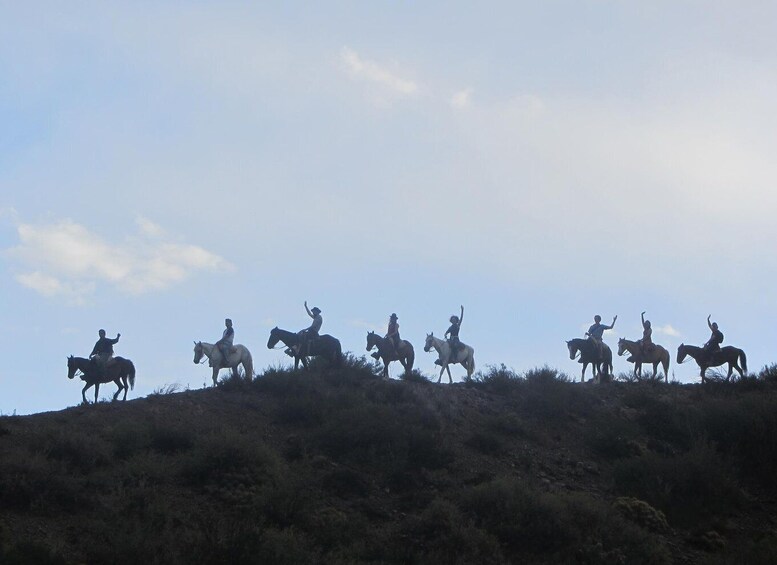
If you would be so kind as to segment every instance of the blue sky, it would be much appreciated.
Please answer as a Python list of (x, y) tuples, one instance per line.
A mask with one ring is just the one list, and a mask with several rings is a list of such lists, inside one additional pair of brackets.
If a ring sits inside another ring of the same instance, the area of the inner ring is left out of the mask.
[[(641, 336), (640, 311), (654, 323), (654, 340), (674, 352), (681, 342), (699, 344), (707, 339), (706, 315), (712, 314), (730, 343), (746, 350), (751, 371), (774, 362), (776, 240), (777, 42), (771, 29), (777, 10), (770, 2), (487, 2), (347, 2), (262, 4), (229, 2), (0, 2), (0, 344), (0, 414), (60, 409), (78, 402), (80, 385), (66, 380), (66, 356), (88, 354), (100, 328), (123, 334), (116, 353), (133, 359), (139, 370), (133, 398), (170, 383), (201, 387), (210, 371), (192, 364), (192, 340), (216, 341), (228, 315), (235, 322), (236, 340), (251, 349), (258, 369), (288, 361), (282, 353), (264, 347), (272, 326), (298, 330), (308, 324), (302, 301), (322, 308), (325, 331), (339, 337), (345, 349), (362, 354), (368, 329), (384, 331), (390, 312), (398, 313), (402, 334), (417, 348), (417, 367), (430, 374), (435, 356), (421, 351), (426, 332), (444, 333), (449, 316), (466, 307), (461, 339), (475, 348), (478, 368), (503, 363), (520, 371), (547, 364), (576, 375), (579, 366), (567, 358), (564, 340), (582, 335), (596, 313), (619, 322), (607, 341)], [(697, 381), (695, 365), (669, 369), (681, 382)], [(631, 368), (617, 358), (616, 373)]]

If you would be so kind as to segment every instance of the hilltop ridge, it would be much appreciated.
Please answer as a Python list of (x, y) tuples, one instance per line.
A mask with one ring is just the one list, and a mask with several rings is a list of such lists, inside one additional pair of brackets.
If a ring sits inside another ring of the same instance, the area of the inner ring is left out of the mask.
[(380, 380), (365, 361), (350, 358), (344, 368), (301, 371), (270, 369), (250, 382), (229, 378), (213, 389), (158, 394), (132, 401), (72, 407), (58, 412), (0, 418), (0, 554), (6, 562), (126, 563), (769, 563), (777, 551), (777, 504), (772, 474), (777, 464), (777, 388), (767, 370), (759, 379), (703, 385), (616, 382), (603, 385), (571, 383), (552, 369), (536, 369), (520, 376), (504, 368), (490, 368), (471, 383), (435, 385), (416, 374), (406, 381)]

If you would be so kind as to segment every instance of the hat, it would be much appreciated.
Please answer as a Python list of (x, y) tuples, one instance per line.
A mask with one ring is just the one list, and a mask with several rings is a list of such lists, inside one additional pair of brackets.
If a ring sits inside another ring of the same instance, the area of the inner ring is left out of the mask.
[(317, 314), (321, 312), (321, 310), (317, 307), (313, 307), (311, 311), (315, 314)]
[(392, 313), (390, 317), (392, 319), (398, 319), (397, 315), (394, 313)]

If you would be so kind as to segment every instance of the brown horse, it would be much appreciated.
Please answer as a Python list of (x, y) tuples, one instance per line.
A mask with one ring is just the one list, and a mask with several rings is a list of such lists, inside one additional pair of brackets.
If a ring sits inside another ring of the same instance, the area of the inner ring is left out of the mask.
[[(747, 361), (744, 351), (732, 346), (727, 346), (711, 353), (700, 347), (682, 344), (678, 347), (677, 360), (678, 364), (682, 363), (687, 356), (693, 357), (700, 368), (700, 374), (703, 384), (706, 380), (705, 373), (708, 367), (716, 367), (728, 363), (728, 373), (726, 379), (728, 382), (732, 375), (733, 369), (736, 369), (742, 378), (747, 372)], [(737, 362), (741, 360), (741, 367)]]
[(402, 340), (399, 347), (396, 351), (393, 344), (390, 339), (382, 337), (374, 332), (370, 331), (367, 335), (367, 345), (366, 350), (368, 351), (377, 346), (378, 352), (382, 361), (384, 366), (382, 374), (383, 378), (388, 378), (389, 374), (388, 369), (390, 362), (397, 360), (401, 363), (405, 370), (405, 374), (408, 374), (412, 371), (414, 362), (414, 349), (411, 343), (406, 340)]
[(85, 393), (91, 386), (95, 386), (95, 404), (98, 400), (99, 387), (101, 383), (114, 382), (118, 388), (112, 399), (117, 400), (119, 394), (124, 390), (124, 395), (122, 400), (126, 400), (128, 388), (134, 388), (135, 376), (135, 367), (131, 361), (122, 357), (114, 357), (110, 365), (106, 366), (104, 370), (100, 371), (94, 361), (80, 357), (74, 357), (72, 355), (68, 357), (68, 378), (73, 379), (80, 370), (80, 378), (87, 383), (82, 390), (83, 403), (87, 404)]
[(668, 370), (670, 362), (670, 353), (663, 347), (654, 343), (653, 349), (647, 354), (642, 351), (642, 347), (640, 343), (636, 341), (632, 341), (621, 338), (618, 342), (618, 355), (622, 356), (627, 350), (631, 356), (626, 361), (634, 363), (634, 375), (641, 378), (642, 374), (641, 371), (643, 363), (651, 363), (653, 366), (653, 377), (656, 376), (659, 363), (663, 366), (665, 382), (668, 382)]

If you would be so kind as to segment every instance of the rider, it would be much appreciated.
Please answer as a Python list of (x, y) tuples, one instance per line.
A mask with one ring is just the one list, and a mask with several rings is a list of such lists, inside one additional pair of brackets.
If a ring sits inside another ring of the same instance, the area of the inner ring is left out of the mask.
[[(393, 346), (393, 354), (395, 357), (398, 352), (401, 342), (399, 331), (398, 316), (394, 313), (392, 313), (388, 325), (387, 332), (384, 338)], [(380, 353), (375, 351), (372, 355), (376, 360), (380, 358)]]
[[(452, 315), (449, 320), (451, 325), (445, 333), (445, 337), (448, 338), (448, 343), (450, 347), (450, 358), (454, 360), (461, 343), (459, 337), (460, 327), (463, 321), (464, 309), (462, 304), (460, 316)], [(434, 363), (438, 364), (442, 364), (439, 359)]]
[(232, 326), (232, 320), (228, 318), (224, 320), (226, 327), (222, 334), (222, 338), (215, 344), (222, 356), (223, 360), (223, 366), (227, 368), (228, 364), (229, 355), (233, 346), (234, 336), (234, 330)]
[(643, 355), (647, 355), (651, 353), (654, 349), (654, 345), (652, 341), (652, 329), (650, 320), (645, 320), (644, 315), (645, 314), (644, 310), (641, 314), (641, 318), (643, 327), (643, 336), (640, 342)]
[(308, 308), (306, 300), (304, 304), (307, 314), (314, 320), (309, 327), (297, 332), (301, 339), (300, 347), (300, 351), (307, 351), (309, 344), (319, 337), (319, 332), (323, 323), (323, 319), (321, 315), (321, 311), (318, 307)]
[(712, 333), (710, 339), (705, 344), (703, 348), (710, 356), (715, 352), (720, 350), (720, 345), (724, 339), (723, 333), (719, 330), (716, 322), (710, 322), (711, 315), (709, 315), (707, 319), (708, 326)]
[(598, 353), (599, 357), (603, 357), (603, 345), (602, 340), (604, 331), (612, 329), (617, 319), (617, 315), (614, 317), (611, 325), (607, 326), (601, 323), (601, 315), (595, 315), (594, 320), (594, 324), (590, 326), (586, 334), (594, 345)]
[(106, 337), (106, 333), (104, 329), (100, 329), (98, 333), (99, 337), (98, 341), (96, 342), (90, 355), (90, 357), (95, 363), (98, 371), (101, 375), (105, 373), (106, 369), (112, 360), (113, 354), (114, 352), (113, 347), (119, 340), (121, 334), (118, 332), (116, 338), (112, 339)]

